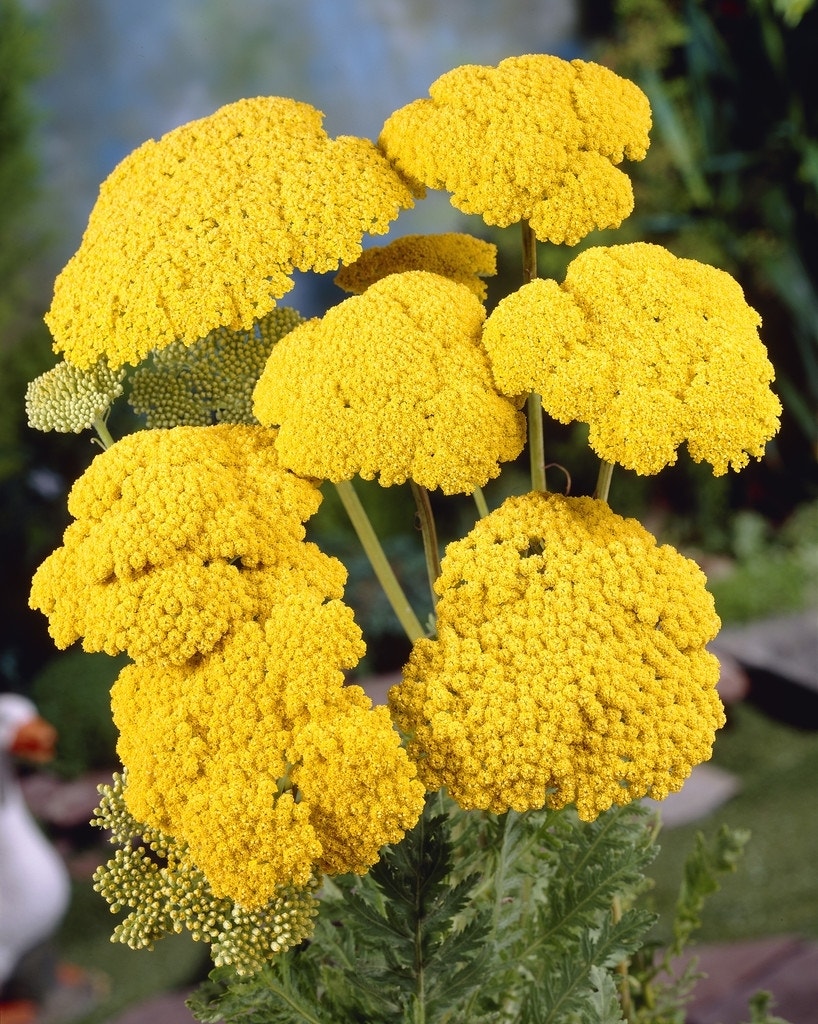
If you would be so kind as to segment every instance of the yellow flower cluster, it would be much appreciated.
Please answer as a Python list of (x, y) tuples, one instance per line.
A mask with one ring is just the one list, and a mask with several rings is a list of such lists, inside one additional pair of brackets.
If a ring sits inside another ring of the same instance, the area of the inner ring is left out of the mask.
[(499, 389), (509, 396), (533, 390), (541, 395), (545, 410), (561, 422), (580, 421), (590, 424), (589, 444), (601, 458), (649, 475), (676, 461), (676, 450), (684, 440), (694, 461), (710, 461), (716, 475), (745, 466), (750, 456), (759, 457), (779, 426), (780, 402), (768, 387), (775, 374), (758, 335), (759, 316), (746, 302), (739, 284), (727, 273), (692, 260), (677, 258), (659, 245), (637, 243), (584, 250), (569, 266), (564, 283), (536, 279), (502, 301), (486, 322), (483, 338)]
[(659, 799), (680, 788), (693, 765), (709, 758), (715, 734), (725, 720), (716, 689), (719, 663), (704, 648), (720, 626), (700, 569), (669, 546), (660, 546), (638, 522), (615, 515), (603, 501), (537, 493), (510, 499), (478, 523), (469, 535), (446, 548), (438, 589), (438, 637), (416, 642), (401, 683), (390, 691), (390, 703), (397, 725), (411, 736), (409, 751), (430, 790), (445, 785), (462, 807), (501, 812), (575, 804), (581, 819), (592, 820), (607, 808), (649, 795)]
[[(317, 486), (281, 468), (274, 449), (275, 432), (252, 426), (224, 424), (138, 432), (123, 439), (96, 458), (71, 491), (68, 508), (77, 520), (67, 529), (63, 544), (34, 575), (31, 603), (49, 615), (51, 632), (60, 647), (81, 636), (86, 650), (126, 651), (135, 661), (121, 672), (112, 692), (114, 719), (120, 731), (118, 751), (129, 775), (124, 800), (134, 819), (175, 839), (205, 878), (215, 899), (230, 899), (248, 912), (263, 908), (283, 886), (307, 887), (316, 873), (365, 872), (376, 860), (383, 845), (399, 841), (421, 812), (425, 792), (384, 707), (376, 710), (360, 688), (344, 686), (343, 670), (353, 667), (366, 650), (351, 611), (340, 600), (347, 571), (305, 539), (303, 523), (321, 502)], [(136, 868), (130, 860), (118, 866), (126, 875)]]
[(126, 780), (116, 773), (111, 786), (100, 786), (101, 801), (92, 824), (109, 831), (109, 841), (119, 847), (114, 857), (94, 873), (95, 888), (109, 903), (114, 912), (127, 908), (130, 912), (116, 928), (111, 939), (128, 944), (133, 949), (153, 948), (155, 942), (167, 935), (186, 929), (195, 941), (209, 942), (214, 964), (231, 966), (241, 976), (255, 973), (282, 952), (297, 945), (312, 934), (318, 904), (314, 894), (319, 880), (314, 876), (303, 886), (280, 886), (265, 905), (250, 911), (226, 897), (216, 897), (201, 870), (192, 862), (188, 848), (174, 838), (138, 822), (128, 810), (125, 802)]
[(28, 384), (25, 401), (29, 427), (43, 431), (80, 432), (93, 426), (96, 420), (104, 418), (113, 402), (123, 391), (124, 370), (110, 368), (103, 357), (91, 367), (83, 369), (63, 361)]
[(513, 402), (497, 393), (480, 339), (486, 311), (466, 286), (429, 272), (415, 271), (388, 276), (330, 310), (323, 318), (306, 322), (285, 336), (275, 347), (255, 391), (254, 412), (261, 423), (280, 426), (276, 445), (282, 464), (302, 475), (342, 482), (357, 474), (389, 486), (410, 479), (429, 489), (440, 487), (446, 493), (469, 493), (500, 473), (498, 462), (516, 458), (525, 443), (525, 421)]
[(127, 666), (120, 675), (112, 691), (113, 717), (121, 733), (117, 751), (128, 770), (127, 806), (136, 818), (183, 841), (217, 896), (228, 896), (249, 909), (264, 905), (282, 884), (307, 885), (313, 873), (363, 873), (376, 861), (383, 845), (399, 841), (421, 812), (424, 790), (384, 707), (374, 709), (360, 687), (344, 685), (343, 668), (354, 666), (364, 649), (350, 610), (341, 601), (322, 602), (320, 595), (305, 593), (281, 598), (263, 623), (247, 622), (205, 660), (159, 671), (151, 664)]
[(412, 195), (403, 181), (371, 141), (352, 137), (328, 138), (321, 126), (322, 114), (307, 104), (274, 96), (241, 100), (144, 144), (127, 157), (103, 184), (80, 247), (57, 279), (52, 306), (46, 318), (55, 340), (55, 348), (78, 366), (88, 367), (105, 353), (112, 366), (138, 362), (151, 350), (180, 340), (189, 345), (219, 326), (248, 331), (291, 287), (292, 269), (327, 271), (358, 257), (364, 233), (384, 233), (401, 208), (412, 206)]
[(637, 86), (599, 65), (578, 60), (567, 62), (547, 54), (510, 57), (495, 67), (464, 65), (444, 74), (430, 87), (430, 99), (416, 100), (387, 119), (378, 143), (408, 180), (452, 192), (451, 203), (464, 212), (481, 214), (487, 223), (505, 226), (527, 219), (539, 240), (573, 245), (596, 227), (616, 227), (634, 208), (630, 179), (616, 167), (625, 157), (638, 161), (646, 155), (651, 118), (648, 100)]
[(134, 659), (179, 664), (210, 651), (243, 622), (263, 617), (286, 594), (315, 589), (323, 597), (340, 597), (347, 574), (342, 564), (303, 540), (303, 522), (317, 511), (321, 497), (315, 485), (281, 468), (274, 449), (275, 434), (256, 426), (222, 425), (138, 432), (124, 438), (96, 458), (70, 492), (68, 507), (75, 521), (66, 529), (62, 546), (46, 559), (34, 576), (29, 604), (48, 616), (50, 633), (61, 649), (82, 638), (86, 651), (126, 652)]
[(202, 426), (220, 422), (257, 424), (252, 412), (253, 390), (274, 344), (303, 320), (296, 310), (286, 307), (277, 307), (260, 319), (251, 331), (233, 331), (222, 326), (189, 347), (178, 341), (152, 354), (134, 373), (129, 401), (134, 411), (145, 416), (148, 429), (168, 428), (180, 425)]
[(487, 287), (481, 277), (494, 275), (496, 271), (496, 245), (464, 233), (443, 233), (435, 235), (408, 235), (400, 237), (387, 245), (368, 249), (353, 263), (340, 269), (334, 282), (349, 293), (360, 294), (377, 281), (391, 274), (415, 270), (429, 271), (465, 285), (482, 301), (486, 299)]

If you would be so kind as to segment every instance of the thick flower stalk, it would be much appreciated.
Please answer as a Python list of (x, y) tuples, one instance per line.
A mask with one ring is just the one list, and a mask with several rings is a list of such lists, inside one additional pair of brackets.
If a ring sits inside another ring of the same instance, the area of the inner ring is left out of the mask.
[(207, 879), (191, 859), (188, 848), (173, 837), (137, 821), (126, 807), (127, 780), (115, 773), (112, 786), (100, 786), (101, 801), (92, 824), (108, 831), (110, 842), (118, 846), (115, 856), (94, 873), (95, 888), (111, 904), (112, 912), (128, 908), (129, 912), (113, 933), (112, 940), (125, 943), (134, 949), (153, 948), (155, 942), (166, 936), (186, 929), (195, 941), (209, 942), (215, 966), (231, 965), (239, 976), (252, 974), (311, 935), (318, 906), (315, 894), (320, 879), (313, 877), (304, 886), (279, 886), (266, 904), (251, 911), (228, 898), (215, 896)]
[(408, 235), (400, 237), (387, 245), (369, 248), (352, 264), (342, 267), (335, 278), (335, 283), (348, 292), (360, 294), (377, 281), (391, 274), (415, 270), (429, 271), (465, 285), (482, 301), (486, 299), (487, 287), (483, 277), (496, 274), (496, 245), (467, 234), (451, 232), (432, 235)]
[(85, 370), (63, 361), (28, 384), (25, 400), (28, 425), (37, 430), (79, 433), (92, 427), (106, 416), (113, 402), (123, 391), (124, 370), (109, 368), (106, 359), (102, 358)]
[(478, 523), (463, 540), (448, 545), (437, 587), (438, 637), (416, 642), (401, 683), (390, 690), (390, 703), (397, 725), (410, 736), (409, 750), (428, 789), (446, 786), (461, 806), (497, 812), (576, 805), (580, 818), (591, 821), (607, 808), (649, 795), (659, 800), (680, 788), (693, 766), (709, 758), (716, 730), (725, 722), (717, 691), (718, 661), (704, 649), (720, 625), (700, 568), (667, 545), (660, 546), (638, 522), (615, 515), (603, 501), (537, 493), (511, 499)]
[(53, 301), (46, 319), (55, 340), (55, 349), (77, 366), (87, 367), (106, 354), (111, 366), (138, 362), (150, 351), (178, 340), (190, 345), (218, 327), (248, 331), (292, 286), (293, 269), (326, 272), (358, 257), (364, 233), (384, 233), (401, 208), (413, 205), (409, 188), (370, 141), (353, 137), (329, 138), (321, 127), (322, 114), (307, 104), (273, 96), (240, 100), (142, 145), (119, 164), (103, 184), (80, 247), (57, 279)]
[(258, 321), (250, 331), (234, 331), (221, 326), (190, 346), (178, 341), (153, 353), (134, 373), (129, 402), (136, 413), (142, 414), (149, 429), (174, 427), (179, 425), (204, 426), (219, 422), (258, 424), (252, 412), (253, 390), (275, 343), (304, 320), (296, 310), (286, 307), (277, 307)]
[(303, 593), (279, 600), (262, 624), (248, 621), (206, 659), (161, 670), (149, 663), (125, 667), (111, 693), (115, 722), (121, 733), (117, 751), (128, 771), (127, 806), (137, 819), (182, 841), (216, 895), (228, 897), (251, 909), (264, 905), (282, 885), (306, 886), (315, 873), (365, 872), (377, 859), (383, 845), (399, 841), (421, 812), (424, 790), (384, 707), (374, 709), (361, 688), (344, 685), (343, 669), (354, 666), (365, 649), (350, 610), (339, 601), (322, 602), (320, 595)]
[(616, 167), (625, 159), (640, 160), (646, 155), (651, 118), (648, 100), (637, 86), (599, 65), (578, 60), (568, 62), (546, 54), (509, 57), (496, 67), (465, 65), (443, 75), (429, 88), (430, 98), (417, 100), (389, 116), (378, 143), (403, 174), (421, 185), (450, 192), (452, 205), (465, 212), (481, 214), (488, 224), (504, 226), (527, 220), (539, 240), (574, 245), (595, 228), (616, 227), (633, 211), (633, 195), (629, 177)]
[(745, 466), (750, 456), (759, 458), (779, 426), (780, 402), (769, 388), (775, 374), (757, 332), (761, 317), (746, 302), (740, 286), (729, 274), (693, 260), (677, 258), (659, 245), (637, 243), (587, 249), (570, 263), (563, 284), (537, 278), (500, 302), (486, 322), (483, 338), (499, 389), (510, 396), (526, 390), (540, 393), (544, 409), (561, 423), (576, 420), (590, 424), (589, 444), (602, 459), (650, 475), (676, 462), (678, 447), (685, 441), (693, 460), (710, 462), (716, 475)]
[(254, 412), (261, 423), (279, 427), (276, 445), (282, 464), (299, 474), (341, 482), (359, 474), (388, 486), (411, 479), (427, 489), (441, 488), (445, 493), (469, 493), (499, 474), (499, 463), (517, 457), (524, 446), (525, 423), (514, 402), (497, 393), (481, 341), (485, 309), (469, 288), (432, 273), (415, 271), (389, 276), (283, 337), (273, 350), (255, 392)]
[(139, 432), (125, 437), (97, 457), (71, 490), (67, 507), (75, 520), (65, 532), (63, 544), (45, 560), (34, 576), (29, 603), (49, 617), (49, 633), (61, 649), (81, 638), (86, 651), (127, 652), (133, 659), (177, 665), (210, 652), (244, 621), (264, 618), (274, 604), (288, 594), (315, 590), (324, 598), (340, 598), (346, 577), (344, 566), (304, 540), (303, 522), (317, 511), (321, 498), (316, 486), (282, 468), (274, 450), (275, 432), (249, 426), (225, 424)]

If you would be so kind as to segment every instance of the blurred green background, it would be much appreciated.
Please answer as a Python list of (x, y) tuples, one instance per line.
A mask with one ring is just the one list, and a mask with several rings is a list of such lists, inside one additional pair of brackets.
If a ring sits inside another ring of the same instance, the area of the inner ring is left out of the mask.
[[(106, 694), (120, 664), (104, 656), (54, 652), (43, 618), (26, 607), (30, 576), (67, 526), (66, 491), (96, 453), (87, 436), (40, 434), (26, 428), (23, 404), (25, 384), (54, 363), (42, 316), (50, 301), (53, 278), (77, 246), (99, 183), (134, 146), (243, 95), (282, 94), (308, 101), (325, 111), (327, 131), (375, 137), (390, 111), (424, 93), (435, 77), (460, 63), (494, 63), (514, 53), (541, 52), (599, 60), (640, 83), (651, 99), (655, 124), (648, 158), (631, 168), (637, 209), (618, 231), (595, 233), (583, 245), (648, 240), (730, 271), (759, 312), (784, 408), (782, 429), (762, 461), (719, 480), (686, 458), (654, 480), (617, 471), (610, 497), (615, 510), (641, 517), (655, 532), (720, 570), (712, 585), (722, 617), (732, 623), (818, 605), (818, 111), (813, 83), (818, 42), (818, 8), (808, 2), (624, 0), (616, 3), (455, 0), (446, 4), (376, 0), (242, 0), (228, 6), (216, 0), (129, 3), (125, 0), (0, 0), (0, 688), (31, 693), (60, 731), (60, 755), (53, 769), (65, 779), (117, 765)], [(704, 938), (732, 938), (791, 930), (818, 936), (818, 901), (812, 869), (818, 853), (817, 738), (742, 705), (716, 744), (715, 761), (742, 777), (743, 789), (722, 817), (755, 833), (744, 867), (707, 911)], [(112, 993), (91, 1019), (102, 1021), (131, 1000), (202, 974), (202, 952), (183, 939), (149, 955), (107, 945), (112, 918), (85, 878), (81, 880), (61, 938), (67, 956), (114, 979)], [(364, 671), (393, 671), (409, 650), (329, 492), (311, 534), (350, 568), (349, 599), (371, 643)], [(360, 490), (399, 572), (425, 615), (423, 555), (404, 493), (371, 485)], [(490, 304), (518, 285), (518, 233), (494, 230), (453, 210), (444, 196), (432, 196), (398, 221), (397, 232), (465, 229), (498, 243), (501, 271), (490, 287)], [(585, 428), (550, 426), (548, 458), (570, 468), (574, 494), (591, 493), (597, 468), (585, 447)], [(301, 280), (291, 301), (307, 315), (342, 297), (327, 280)], [(474, 514), (471, 503), (433, 498), (444, 541), (464, 531)], [(668, 901), (684, 851), (674, 842), (659, 861), (658, 899)], [(490, 506), (525, 485), (523, 462), (486, 490)], [(576, 251), (542, 246), (540, 272), (559, 278)], [(124, 409), (114, 414), (115, 435), (139, 426)], [(80, 854), (99, 841), (82, 829), (69, 837)]]

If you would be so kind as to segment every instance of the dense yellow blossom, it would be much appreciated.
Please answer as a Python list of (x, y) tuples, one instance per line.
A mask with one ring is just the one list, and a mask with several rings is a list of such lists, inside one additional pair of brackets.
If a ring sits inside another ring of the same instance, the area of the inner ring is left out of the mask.
[(277, 307), (267, 314), (249, 331), (233, 331), (222, 326), (189, 347), (178, 341), (153, 353), (134, 373), (129, 401), (135, 412), (144, 415), (147, 428), (168, 428), (180, 425), (204, 426), (217, 422), (258, 423), (252, 413), (252, 392), (274, 344), (303, 319), (296, 310), (286, 307)]
[(242, 621), (264, 616), (282, 594), (313, 588), (326, 597), (340, 597), (347, 573), (341, 563), (321, 553), (314, 544), (304, 542), (303, 522), (317, 510), (321, 496), (314, 483), (298, 478), (280, 466), (274, 447), (275, 433), (259, 427), (224, 424), (138, 432), (124, 438), (96, 458), (70, 491), (68, 507), (75, 520), (64, 533), (63, 545), (47, 558), (34, 576), (29, 604), (48, 615), (50, 634), (62, 649), (81, 637), (86, 651), (126, 652), (135, 659), (179, 663), (210, 651)]
[(390, 691), (390, 703), (397, 725), (411, 736), (409, 751), (430, 790), (445, 785), (461, 806), (498, 812), (575, 804), (582, 819), (591, 820), (608, 807), (648, 795), (661, 799), (680, 788), (693, 765), (709, 758), (716, 730), (725, 720), (716, 690), (718, 661), (704, 649), (720, 626), (701, 570), (671, 547), (659, 545), (636, 520), (619, 518), (603, 501), (534, 493), (507, 501), (483, 520), (462, 540), (448, 545), (438, 584), (438, 637), (416, 642), (401, 683)]
[(648, 100), (636, 85), (597, 64), (538, 54), (507, 58), (496, 67), (465, 65), (446, 73), (430, 86), (430, 99), (417, 100), (393, 114), (385, 124), (378, 143), (403, 174), (425, 186), (452, 192), (451, 203), (464, 212), (481, 214), (487, 223), (505, 226), (527, 219), (539, 240), (574, 245), (594, 228), (615, 227), (633, 210), (631, 180), (615, 166), (625, 158), (640, 160), (646, 155), (651, 118)]
[(247, 331), (292, 287), (292, 269), (327, 271), (358, 257), (364, 233), (383, 234), (402, 207), (413, 205), (409, 190), (371, 141), (352, 137), (329, 138), (321, 128), (322, 114), (307, 104), (274, 96), (240, 100), (142, 145), (119, 164), (103, 184), (80, 247), (57, 279), (53, 302), (46, 319), (55, 340), (55, 348), (78, 366), (89, 366), (105, 353), (113, 366), (138, 362), (151, 350), (180, 340), (189, 345), (219, 326)]
[(334, 282), (349, 293), (360, 294), (372, 284), (390, 274), (416, 270), (423, 270), (438, 274), (465, 285), (483, 302), (488, 290), (482, 277), (496, 274), (496, 245), (464, 233), (443, 233), (434, 235), (409, 235), (400, 237), (387, 245), (368, 249), (353, 263), (340, 269)]
[(103, 358), (86, 370), (63, 361), (28, 384), (25, 401), (29, 427), (40, 430), (78, 433), (93, 426), (95, 421), (104, 418), (113, 402), (123, 391), (124, 369), (112, 370)]
[(601, 458), (649, 475), (676, 461), (676, 450), (684, 440), (694, 461), (710, 461), (716, 475), (745, 466), (750, 456), (759, 457), (779, 426), (780, 402), (768, 387), (775, 374), (758, 335), (759, 316), (746, 302), (739, 284), (727, 273), (692, 260), (677, 258), (659, 245), (637, 243), (587, 249), (569, 265), (564, 284), (536, 279), (502, 301), (485, 323), (484, 340), (499, 389), (508, 395), (530, 390), (541, 394), (545, 410), (561, 422), (576, 420), (590, 424), (589, 444)]
[(94, 873), (95, 888), (109, 902), (114, 913), (126, 908), (130, 911), (115, 929), (111, 940), (126, 943), (133, 949), (150, 948), (164, 936), (186, 929), (194, 940), (210, 943), (212, 959), (217, 966), (229, 965), (240, 975), (253, 974), (280, 954), (311, 936), (318, 905), (315, 895), (319, 879), (313, 876), (303, 887), (279, 886), (266, 904), (251, 910), (225, 897), (216, 897), (206, 877), (191, 858), (187, 845), (136, 820), (126, 807), (124, 794), (127, 787), (124, 777), (116, 773), (111, 786), (99, 786), (102, 799), (92, 824), (107, 830), (110, 842), (118, 846), (115, 856)]
[(262, 423), (280, 426), (276, 445), (282, 464), (302, 475), (338, 481), (351, 479), (356, 473), (389, 486), (410, 479), (429, 489), (440, 487), (445, 493), (469, 493), (500, 473), (498, 463), (517, 457), (525, 441), (524, 419), (512, 402), (497, 393), (480, 339), (485, 313), (481, 302), (464, 286), (432, 273), (415, 271), (390, 275), (332, 309), (324, 317), (302, 324), (283, 338), (273, 350), (254, 394), (254, 413)]
[(120, 731), (118, 751), (128, 773), (127, 805), (135, 817), (184, 841), (217, 896), (227, 896), (250, 908), (263, 905), (281, 884), (304, 885), (314, 873), (365, 872), (378, 858), (382, 845), (399, 841), (421, 812), (424, 790), (384, 707), (375, 710), (360, 687), (344, 686), (343, 668), (354, 666), (364, 649), (350, 610), (339, 601), (322, 602), (319, 595), (304, 593), (281, 598), (263, 623), (245, 622), (220, 648), (201, 661), (159, 671), (151, 664), (127, 666), (112, 689), (113, 716)]

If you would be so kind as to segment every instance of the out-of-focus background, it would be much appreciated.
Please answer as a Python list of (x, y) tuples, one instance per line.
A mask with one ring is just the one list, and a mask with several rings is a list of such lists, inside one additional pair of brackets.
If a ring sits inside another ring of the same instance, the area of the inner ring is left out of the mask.
[[(760, 313), (784, 408), (783, 428), (760, 463), (718, 480), (685, 457), (656, 480), (616, 472), (610, 502), (701, 561), (725, 622), (723, 691), (730, 717), (693, 807), (668, 816), (668, 842), (657, 866), (656, 904), (671, 905), (683, 858), (697, 828), (712, 833), (722, 821), (754, 831), (744, 862), (708, 907), (701, 938), (710, 943), (789, 937), (818, 941), (818, 467), (818, 108), (814, 68), (818, 45), (818, 9), (807, 0), (625, 0), (583, 3), (571, 0), (260, 0), (0, 0), (0, 691), (27, 694), (59, 731), (58, 755), (46, 770), (14, 766), (43, 826), (70, 868), (72, 900), (54, 943), (58, 960), (81, 968), (64, 985), (94, 992), (54, 1011), (89, 1024), (111, 1020), (153, 994), (190, 985), (207, 972), (206, 950), (184, 937), (162, 941), (154, 952), (134, 952), (107, 942), (114, 920), (91, 886), (90, 873), (110, 853), (87, 823), (96, 788), (117, 766), (107, 692), (122, 662), (99, 655), (55, 651), (42, 617), (26, 608), (32, 571), (61, 540), (67, 489), (95, 455), (89, 436), (39, 434), (26, 427), (23, 402), (26, 383), (54, 363), (43, 319), (55, 276), (77, 247), (100, 182), (140, 143), (245, 95), (278, 94), (307, 101), (324, 111), (327, 132), (375, 137), (391, 111), (422, 95), (437, 76), (462, 63), (494, 64), (512, 54), (539, 52), (597, 60), (638, 81), (651, 98), (655, 124), (648, 158), (631, 168), (637, 209), (620, 229), (587, 238), (583, 245), (647, 239), (732, 272)], [(363, 672), (376, 675), (397, 671), (408, 651), (330, 494), (310, 529), (324, 548), (343, 557), (350, 570), (348, 597), (370, 641)], [(456, 212), (443, 195), (432, 195), (398, 220), (394, 232), (468, 230), (498, 244), (501, 271), (490, 288), (490, 304), (518, 284), (517, 236)], [(422, 608), (424, 577), (422, 550), (407, 537), (404, 494), (360, 488), (396, 566)], [(591, 493), (596, 471), (581, 429), (552, 427), (550, 458), (571, 468), (574, 493)], [(287, 300), (311, 316), (342, 297), (328, 279), (302, 279)], [(468, 527), (469, 505), (434, 500), (445, 540)], [(577, 250), (542, 246), (541, 272), (559, 278)], [(524, 464), (486, 492), (492, 505), (523, 485)], [(139, 426), (123, 409), (111, 423), (119, 434)]]

